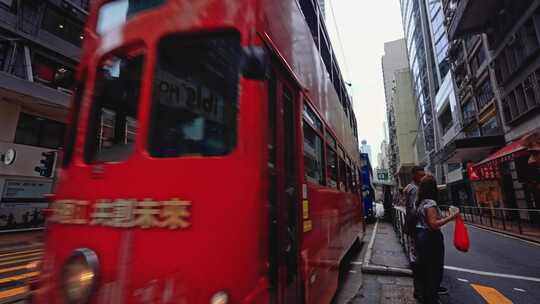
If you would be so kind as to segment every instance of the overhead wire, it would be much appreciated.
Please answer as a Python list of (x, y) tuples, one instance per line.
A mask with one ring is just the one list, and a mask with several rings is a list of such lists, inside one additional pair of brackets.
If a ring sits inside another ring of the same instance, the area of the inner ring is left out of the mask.
[(333, 5), (332, 4), (331, 0), (326, 1), (329, 3), (330, 9), (332, 16), (332, 20), (335, 28), (339, 46), (341, 52), (343, 57), (345, 69), (344, 68), (346, 75), (347, 79), (351, 79), (350, 71), (349, 71), (347, 58), (344, 49), (341, 37), (340, 30), (339, 26), (338, 26), (336, 17)]

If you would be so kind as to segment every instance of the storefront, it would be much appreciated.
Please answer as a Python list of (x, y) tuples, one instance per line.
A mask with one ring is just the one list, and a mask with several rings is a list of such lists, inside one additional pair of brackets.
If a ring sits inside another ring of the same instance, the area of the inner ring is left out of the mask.
[(531, 144), (530, 136), (525, 136), (505, 146), (478, 163), (469, 166), (469, 174), (475, 194), (476, 201), (480, 207), (525, 209), (531, 211), (526, 211), (520, 212), (521, 218), (536, 223), (540, 223), (539, 213), (535, 210), (540, 210), (540, 195), (539, 191), (540, 175), (540, 167), (531, 161), (535, 153), (534, 143)]

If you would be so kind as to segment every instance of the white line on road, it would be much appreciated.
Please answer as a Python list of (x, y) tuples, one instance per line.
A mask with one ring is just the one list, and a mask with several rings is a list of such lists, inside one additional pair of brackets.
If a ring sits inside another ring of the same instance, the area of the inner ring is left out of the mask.
[(356, 265), (360, 265), (364, 264), (360, 261), (354, 261), (349, 264)]
[(527, 292), (523, 289), (517, 288), (513, 288), (513, 290), (521, 292)]
[(468, 284), (469, 281), (465, 279), (459, 278), (456, 280), (463, 282), (467, 282)]
[(448, 270), (452, 270), (462, 272), (471, 273), (475, 274), (488, 276), (499, 277), (514, 279), (532, 281), (536, 282), (540, 282), (540, 278), (534, 277), (530, 277), (515, 275), (499, 273), (488, 272), (476, 270), (462, 268), (451, 266), (446, 266), (445, 264), (444, 268)]
[(520, 238), (516, 237), (506, 234), (498, 232), (488, 229), (483, 228), (473, 225), (468, 225), (466, 226), (470, 227), (488, 232), (490, 232), (501, 236), (504, 237), (520, 241), (536, 246), (540, 246), (540, 244)]

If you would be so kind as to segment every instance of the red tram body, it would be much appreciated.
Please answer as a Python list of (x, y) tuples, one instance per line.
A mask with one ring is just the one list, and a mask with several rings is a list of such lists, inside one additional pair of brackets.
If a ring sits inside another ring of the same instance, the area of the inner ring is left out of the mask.
[(363, 231), (358, 177), (359, 157), (355, 118), (347, 95), (336, 89), (320, 51), (320, 41), (316, 44), (300, 5), (297, 0), (163, 0), (141, 1), (113, 0), (94, 3), (88, 22), (72, 112), (72, 127), (66, 138), (68, 148), (48, 217), (46, 245), (39, 286), (33, 299), (39, 303), (329, 303), (337, 288), (340, 261)]

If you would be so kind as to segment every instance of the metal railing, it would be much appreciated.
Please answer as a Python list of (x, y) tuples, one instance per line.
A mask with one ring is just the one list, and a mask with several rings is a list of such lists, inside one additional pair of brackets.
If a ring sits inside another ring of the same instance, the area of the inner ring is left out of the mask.
[(396, 233), (404, 251), (408, 259), (410, 258), (409, 253), (410, 255), (410, 250), (413, 245), (412, 240), (413, 236), (406, 234), (404, 229), (405, 223), (405, 208), (401, 206), (394, 206), (392, 213), (392, 222)]
[[(540, 240), (540, 210), (532, 209), (500, 208), (479, 207), (467, 206), (461, 206), (460, 209), (464, 221), (473, 224), (484, 226), (502, 231), (534, 238)], [(448, 211), (448, 206), (440, 206), (441, 210), (446, 214)]]
[[(498, 208), (479, 207), (467, 206), (461, 206), (460, 211), (465, 222), (472, 224), (494, 229), (504, 233), (509, 233), (520, 236), (523, 236), (531, 240), (540, 242), (540, 210), (532, 209)], [(392, 213), (392, 222), (396, 233), (406, 255), (409, 257), (413, 236), (406, 234), (404, 229), (405, 223), (405, 208), (401, 206), (394, 206)], [(443, 216), (447, 216), (449, 206), (442, 205), (440, 208)]]

